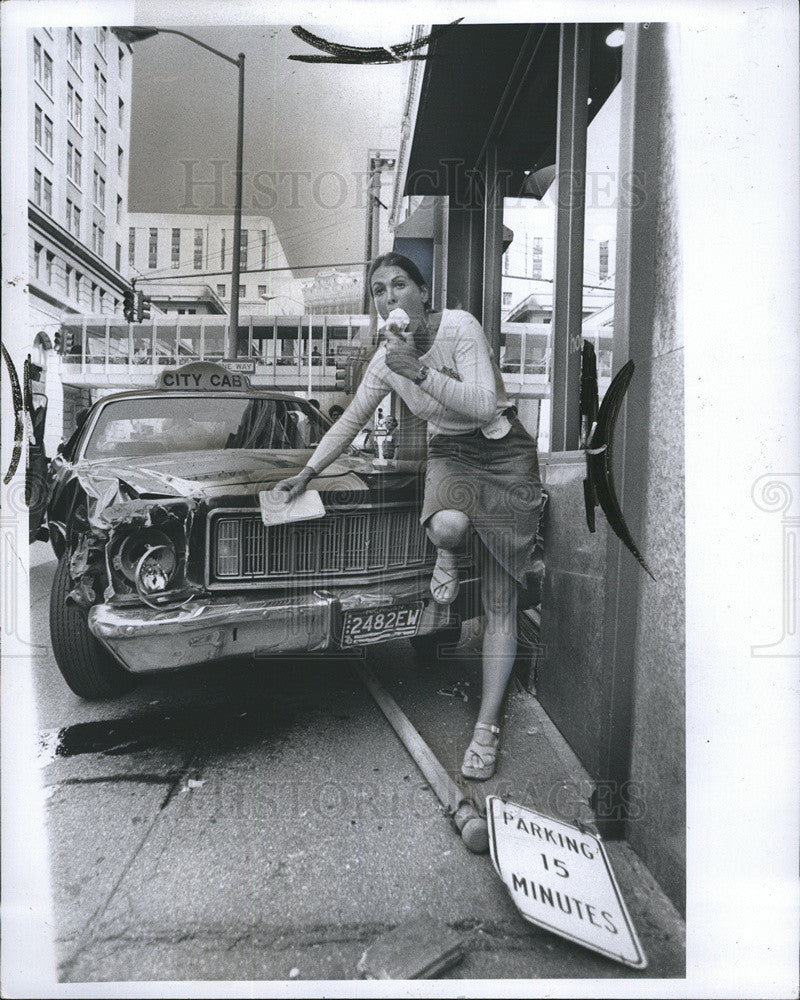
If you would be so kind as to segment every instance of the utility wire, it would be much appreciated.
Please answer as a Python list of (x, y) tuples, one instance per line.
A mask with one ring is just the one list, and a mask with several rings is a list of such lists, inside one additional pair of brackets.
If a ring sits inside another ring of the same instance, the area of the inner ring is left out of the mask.
[[(303, 270), (336, 267), (349, 267), (364, 266), (371, 261), (320, 263), (312, 265), (296, 265), (291, 267), (255, 268), (242, 269), (239, 274)], [(187, 274), (173, 274), (158, 276), (145, 275), (136, 279), (137, 284), (143, 281), (155, 281), (162, 282), (166, 280), (184, 280), (191, 277), (201, 277), (221, 275), (230, 275), (230, 268), (225, 270), (200, 272), (194, 271)]]
[[(521, 275), (503, 274), (502, 277), (528, 281), (542, 282), (545, 283), (554, 284), (554, 279), (535, 278), (525, 275)], [(614, 291), (614, 286), (603, 286), (587, 284), (583, 284), (582, 287), (584, 288), (607, 291)]]

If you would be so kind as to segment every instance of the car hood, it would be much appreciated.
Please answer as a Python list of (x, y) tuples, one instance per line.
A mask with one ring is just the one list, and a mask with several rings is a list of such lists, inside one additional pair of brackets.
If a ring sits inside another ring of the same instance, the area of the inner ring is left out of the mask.
[[(111, 491), (116, 495), (111, 503), (119, 501), (118, 487), (123, 484), (129, 497), (154, 498), (197, 498), (211, 501), (222, 496), (254, 495), (283, 479), (293, 476), (303, 468), (312, 454), (311, 450), (290, 451), (232, 450), (170, 453), (151, 456), (83, 461), (76, 465), (74, 471), (87, 493), (98, 499)], [(415, 461), (401, 461), (387, 467), (375, 467), (371, 458), (342, 456), (324, 470), (321, 476), (310, 485), (317, 490), (369, 490), (377, 477), (402, 483), (419, 474), (422, 463)]]

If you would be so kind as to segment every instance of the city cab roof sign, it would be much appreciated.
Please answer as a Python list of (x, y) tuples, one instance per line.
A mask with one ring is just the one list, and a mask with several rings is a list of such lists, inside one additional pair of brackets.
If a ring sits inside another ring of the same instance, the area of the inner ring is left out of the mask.
[(157, 390), (194, 390), (198, 391), (221, 390), (239, 391), (252, 389), (249, 377), (243, 373), (230, 371), (218, 363), (198, 361), (189, 363), (178, 368), (168, 369), (160, 373), (155, 386)]

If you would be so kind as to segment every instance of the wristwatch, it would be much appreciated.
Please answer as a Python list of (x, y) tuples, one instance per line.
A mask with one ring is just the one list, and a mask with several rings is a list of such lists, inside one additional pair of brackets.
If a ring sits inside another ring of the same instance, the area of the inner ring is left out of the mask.
[(425, 366), (421, 366), (417, 375), (417, 376), (412, 379), (413, 383), (418, 386), (425, 380), (428, 374), (428, 368)]

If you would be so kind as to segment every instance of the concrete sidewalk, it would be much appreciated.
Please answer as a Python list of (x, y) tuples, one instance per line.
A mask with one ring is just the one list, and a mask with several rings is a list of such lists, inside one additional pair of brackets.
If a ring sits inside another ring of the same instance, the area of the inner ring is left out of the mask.
[[(466, 633), (451, 657), (444, 656), (435, 664), (420, 657), (406, 661), (408, 670), (385, 672), (381, 679), (450, 774), (469, 793), (478, 808), (485, 811), (485, 796), (496, 795), (568, 822), (593, 820), (588, 801), (595, 786), (536, 699), (512, 677), (506, 708), (497, 774), (487, 782), (468, 782), (460, 776), (460, 764), (472, 730), (480, 696), (480, 666), (477, 636)], [(450, 978), (505, 978), (622, 977), (664, 978), (685, 976), (685, 925), (679, 913), (634, 851), (623, 841), (604, 842), (632, 920), (649, 963), (645, 971), (626, 968), (534, 926), (518, 915), (500, 927), (479, 927), (472, 930), (470, 950), (462, 966), (445, 974)], [(509, 894), (496, 874), (496, 893)]]

